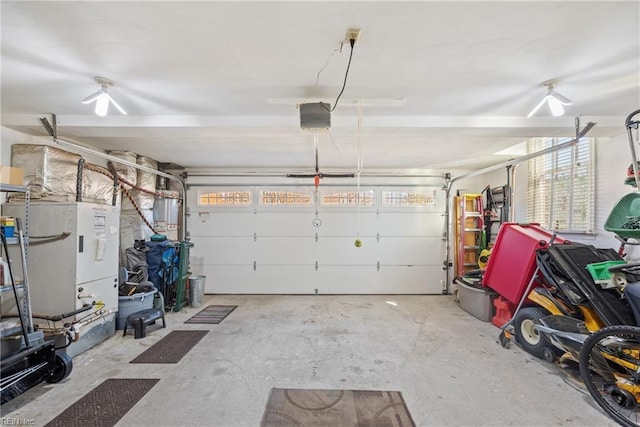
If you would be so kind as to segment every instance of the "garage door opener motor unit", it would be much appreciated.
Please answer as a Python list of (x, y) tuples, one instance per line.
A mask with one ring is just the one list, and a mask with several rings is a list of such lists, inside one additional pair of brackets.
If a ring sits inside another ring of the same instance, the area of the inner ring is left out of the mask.
[(331, 126), (331, 115), (330, 111), (331, 109), (330, 104), (321, 102), (316, 103), (308, 103), (300, 104), (299, 108), (300, 110), (300, 125), (302, 130), (312, 130), (329, 129)]

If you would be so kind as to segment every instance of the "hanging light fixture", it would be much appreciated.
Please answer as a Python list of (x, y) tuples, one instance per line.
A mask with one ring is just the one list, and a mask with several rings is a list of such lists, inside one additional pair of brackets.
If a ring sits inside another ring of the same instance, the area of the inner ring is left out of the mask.
[(99, 116), (106, 116), (108, 112), (109, 104), (113, 104), (123, 115), (127, 115), (127, 113), (111, 96), (108, 92), (108, 88), (114, 85), (112, 81), (103, 77), (94, 77), (94, 79), (101, 87), (98, 91), (82, 100), (82, 104), (88, 104), (95, 101), (96, 102), (95, 109), (95, 114)]
[(527, 116), (527, 118), (532, 116), (547, 102), (551, 113), (555, 117), (562, 116), (565, 112), (564, 105), (572, 105), (572, 101), (555, 91), (554, 89), (559, 80), (553, 78), (552, 80), (548, 80), (540, 84), (540, 87), (547, 87), (547, 93), (545, 96), (534, 108)]

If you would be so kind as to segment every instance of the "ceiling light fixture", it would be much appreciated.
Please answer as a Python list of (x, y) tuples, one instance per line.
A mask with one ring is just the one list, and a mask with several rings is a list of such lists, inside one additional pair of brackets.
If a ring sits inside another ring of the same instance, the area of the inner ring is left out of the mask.
[(109, 104), (113, 104), (123, 115), (127, 115), (127, 113), (111, 96), (108, 92), (108, 88), (114, 85), (112, 81), (103, 77), (94, 77), (94, 80), (102, 87), (96, 92), (82, 100), (82, 104), (88, 104), (95, 101), (96, 103), (95, 110), (95, 114), (102, 117), (106, 116), (108, 112)]
[(543, 98), (527, 116), (527, 118), (532, 116), (546, 103), (548, 103), (551, 114), (555, 117), (562, 116), (565, 112), (564, 105), (572, 105), (572, 101), (555, 91), (554, 89), (559, 80), (553, 79), (544, 82), (539, 85), (541, 87), (546, 87), (548, 91), (544, 98)]

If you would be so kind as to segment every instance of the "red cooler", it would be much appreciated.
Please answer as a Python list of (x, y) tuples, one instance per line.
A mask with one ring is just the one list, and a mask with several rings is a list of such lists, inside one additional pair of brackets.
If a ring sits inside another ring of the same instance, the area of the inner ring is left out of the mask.
[[(536, 268), (536, 249), (546, 248), (552, 236), (551, 232), (534, 223), (529, 224), (503, 223), (496, 238), (495, 244), (493, 248), (482, 280), (482, 284), (494, 290), (506, 300), (516, 305), (520, 302)], [(564, 239), (556, 236), (553, 244), (564, 243)]]

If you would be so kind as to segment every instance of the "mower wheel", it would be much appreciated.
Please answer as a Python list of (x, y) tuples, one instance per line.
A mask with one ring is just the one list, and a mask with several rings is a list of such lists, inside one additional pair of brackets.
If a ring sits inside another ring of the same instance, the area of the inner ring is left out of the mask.
[(537, 330), (536, 325), (541, 324), (540, 319), (549, 315), (547, 311), (539, 307), (524, 307), (515, 315), (515, 333), (516, 339), (525, 351), (538, 358), (546, 360), (553, 359), (553, 345)]
[(57, 383), (64, 379), (71, 373), (73, 366), (72, 358), (66, 353), (56, 353), (55, 358), (55, 366), (54, 368), (46, 379), (46, 383)]

